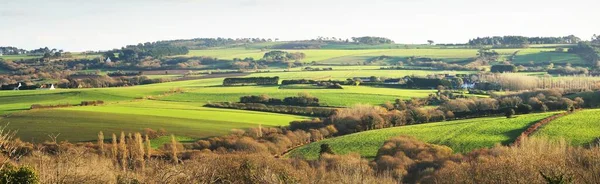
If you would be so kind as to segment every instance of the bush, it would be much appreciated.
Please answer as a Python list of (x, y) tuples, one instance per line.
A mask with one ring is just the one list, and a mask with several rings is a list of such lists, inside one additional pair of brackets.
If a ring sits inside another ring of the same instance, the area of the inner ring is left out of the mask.
[(515, 114), (515, 113), (514, 109), (510, 108), (506, 110), (505, 114), (506, 118), (512, 118)]
[(15, 167), (9, 164), (8, 164), (1, 170), (0, 171), (0, 183), (8, 183), (6, 184), (12, 183), (27, 184), (31, 184), (38, 183), (39, 181), (38, 177), (34, 169), (27, 167)]
[(518, 72), (518, 68), (514, 65), (495, 65), (491, 67), (491, 72), (496, 73), (513, 72)]

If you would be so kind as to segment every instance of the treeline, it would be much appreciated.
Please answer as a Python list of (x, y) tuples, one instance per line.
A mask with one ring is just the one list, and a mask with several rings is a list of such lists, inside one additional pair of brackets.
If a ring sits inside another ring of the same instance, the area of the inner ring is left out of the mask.
[(587, 68), (581, 67), (573, 67), (569, 66), (561, 67), (563, 66), (559, 66), (551, 69), (548, 69), (547, 72), (548, 74), (563, 75), (585, 75), (589, 74), (589, 70)]
[(279, 77), (275, 76), (277, 77), (258, 77), (238, 78), (225, 78), (223, 81), (223, 86), (247, 85), (278, 85), (279, 83)]
[(269, 112), (287, 114), (306, 116), (319, 117), (327, 117), (331, 115), (335, 112), (335, 108), (323, 107), (312, 107), (308, 106), (306, 107), (302, 106), (280, 105), (271, 105), (267, 103), (242, 103), (220, 102), (214, 103), (206, 103), (205, 107), (224, 108), (231, 109), (248, 110), (265, 112)]
[(297, 95), (299, 96), (293, 97), (285, 97), (283, 100), (276, 98), (269, 97), (268, 95), (262, 95), (258, 96), (252, 95), (248, 96), (244, 96), (240, 98), (240, 103), (258, 103), (270, 105), (279, 105), (302, 106), (320, 106), (318, 98), (306, 93), (301, 93)]
[(378, 45), (379, 44), (392, 44), (395, 42), (391, 40), (392, 39), (382, 37), (365, 36), (361, 37), (353, 37), (351, 38), (352, 42), (362, 44)]
[(310, 80), (304, 79), (301, 79), (297, 80), (282, 80), (281, 86), (282, 85), (286, 85), (305, 84), (310, 84), (318, 86), (322, 86), (327, 88), (330, 89), (342, 89), (344, 88), (340, 85), (349, 85), (354, 84), (350, 81), (334, 81), (330, 80), (326, 81)]
[(16, 47), (12, 47), (8, 46), (10, 47), (0, 47), (0, 54), (7, 55), (15, 55), (24, 54), (28, 52), (27, 50), (21, 49)]
[(575, 44), (581, 41), (581, 39), (573, 35), (558, 37), (535, 37), (513, 36), (501, 36), (487, 37), (471, 39), (467, 43), (472, 46), (483, 45), (490, 45), (502, 47), (528, 47), (529, 44)]
[(111, 72), (107, 73), (108, 76), (113, 77), (130, 76), (138, 76), (142, 75), (142, 72), (130, 72), (119, 71), (115, 72)]
[(179, 40), (159, 41), (155, 43), (162, 45), (178, 46), (182, 46), (186, 47), (190, 49), (203, 49), (221, 47), (232, 47), (246, 44), (257, 43), (263, 43), (276, 41), (278, 39), (264, 38), (221, 38), (205, 38), (183, 39)]
[(101, 75), (96, 77), (74, 78), (68, 77), (70, 78), (63, 79), (59, 82), (57, 86), (61, 88), (94, 88), (115, 87), (120, 87), (140, 85), (159, 83), (168, 82), (168, 79), (152, 79), (146, 76), (123, 77), (112, 77)]
[[(61, 104), (34, 104), (30, 106), (30, 109), (46, 109), (61, 108), (74, 106), (73, 104), (65, 103)], [(94, 101), (83, 101), (78, 105), (81, 106), (92, 106), (103, 105), (104, 103), (104, 101), (100, 100), (96, 100)]]
[(587, 90), (595, 90), (600, 89), (600, 78), (583, 75), (584, 76), (574, 76), (566, 78), (557, 78), (550, 76), (529, 76), (501, 73), (495, 73), (493, 74), (482, 74), (476, 75), (477, 80), (473, 81), (476, 89), (485, 90), (493, 90), (497, 91), (504, 90), (519, 91), (524, 90), (547, 89), (552, 89), (557, 88), (562, 89), (586, 91)]

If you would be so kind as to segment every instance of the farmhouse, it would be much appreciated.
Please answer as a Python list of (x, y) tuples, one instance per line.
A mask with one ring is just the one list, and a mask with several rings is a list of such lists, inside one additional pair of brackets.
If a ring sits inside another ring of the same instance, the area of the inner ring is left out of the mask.
[(38, 90), (55, 90), (55, 88), (54, 84), (47, 84), (43, 85), (39, 88), (36, 89)]

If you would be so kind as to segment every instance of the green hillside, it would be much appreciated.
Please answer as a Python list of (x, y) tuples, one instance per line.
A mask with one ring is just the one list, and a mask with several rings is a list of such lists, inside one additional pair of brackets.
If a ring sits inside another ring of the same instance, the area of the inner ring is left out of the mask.
[(539, 114), (522, 115), (509, 119), (502, 117), (479, 118), (445, 122), (422, 124), (383, 129), (364, 132), (338, 137), (317, 142), (301, 147), (290, 152), (289, 156), (294, 157), (298, 156), (310, 159), (314, 159), (318, 158), (319, 150), (321, 144), (329, 144), (334, 152), (337, 154), (360, 153), (363, 157), (371, 158), (375, 157), (378, 149), (382, 146), (385, 141), (392, 137), (400, 135), (409, 135), (430, 143), (445, 145), (451, 147), (455, 152), (464, 153), (479, 148), (491, 147), (497, 144), (508, 144), (512, 142), (530, 125), (540, 120), (555, 114), (555, 112)]
[(568, 141), (573, 145), (578, 146), (586, 146), (593, 142), (595, 139), (600, 138), (600, 122), (595, 118), (600, 117), (600, 109), (593, 109), (591, 110), (583, 110), (557, 119), (546, 125), (534, 134), (534, 136), (542, 136), (551, 138), (556, 139), (563, 138)]

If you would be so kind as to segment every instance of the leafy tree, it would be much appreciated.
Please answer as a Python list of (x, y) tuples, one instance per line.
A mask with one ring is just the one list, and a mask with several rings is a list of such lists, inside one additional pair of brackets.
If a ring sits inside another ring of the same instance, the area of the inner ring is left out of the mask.
[(427, 40), (427, 41), (429, 45), (433, 45), (435, 42), (432, 40)]

